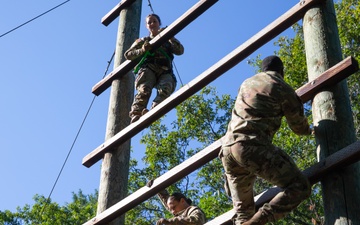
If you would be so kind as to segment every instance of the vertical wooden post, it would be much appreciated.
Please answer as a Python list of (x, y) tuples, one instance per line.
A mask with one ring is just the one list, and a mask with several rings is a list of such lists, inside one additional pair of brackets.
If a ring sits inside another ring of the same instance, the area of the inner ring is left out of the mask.
[[(312, 104), (314, 124), (316, 133), (317, 148), (318, 160), (323, 159), (337, 151), (356, 141), (353, 119), (346, 80), (344, 80), (336, 85), (325, 89), (314, 97)], [(305, 45), (309, 80), (313, 80), (323, 72), (340, 61), (342, 56), (340, 43), (333, 0), (328, 0), (326, 3), (309, 10), (304, 17), (303, 24)], [(325, 212), (325, 224), (360, 224), (360, 208), (358, 205), (360, 201), (360, 164), (357, 163), (334, 172), (324, 177), (321, 181), (323, 192), (323, 200)]]
[[(130, 139), (120, 146), (114, 151), (105, 154), (101, 168), (101, 174), (99, 192), (97, 214), (104, 211), (127, 196), (130, 153)], [(111, 89), (106, 134), (106, 140), (112, 137), (130, 123), (129, 112), (134, 96), (134, 76), (130, 71), (128, 74), (119, 79), (113, 81)], [(114, 68), (118, 67), (125, 60), (124, 53), (139, 35), (140, 27), (142, 0), (136, 0), (133, 4), (126, 9), (123, 9), (120, 14), (117, 38), (115, 59), (114, 62)], [(118, 225), (126, 223), (124, 215), (107, 224), (111, 225)]]

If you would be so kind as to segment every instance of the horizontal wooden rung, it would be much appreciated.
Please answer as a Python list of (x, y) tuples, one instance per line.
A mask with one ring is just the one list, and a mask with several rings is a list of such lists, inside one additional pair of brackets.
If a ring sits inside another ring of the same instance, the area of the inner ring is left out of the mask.
[(88, 225), (93, 224), (103, 224), (111, 221), (118, 216), (123, 214), (136, 206), (146, 200), (157, 194), (157, 193), (171, 185), (207, 163), (217, 157), (221, 146), (221, 139), (220, 139), (196, 154), (191, 157), (182, 163), (173, 168), (161, 176), (155, 179), (151, 187), (142, 187), (132, 194), (128, 196), (113, 206), (101, 213), (91, 220), (84, 224)]
[(329, 69), (315, 79), (296, 90), (296, 92), (303, 102), (306, 102), (312, 99), (316, 93), (318, 93), (322, 88), (334, 85), (359, 70), (359, 65), (355, 58), (350, 56), (348, 57)]
[[(87, 222), (83, 225), (98, 225), (107, 223), (130, 210), (155, 195), (162, 190), (166, 188), (217, 157), (221, 147), (222, 139), (220, 139), (199, 152), (185, 161), (154, 180), (151, 187), (144, 186), (114, 205)], [(338, 151), (303, 171), (310, 181), (312, 185), (319, 181), (325, 174), (345, 166), (348, 166), (360, 160), (360, 141), (358, 141)], [(276, 194), (280, 192), (281, 188), (270, 188), (270, 189), (260, 194), (255, 197), (256, 207), (258, 208), (273, 198)], [(230, 211), (206, 223), (206, 225), (223, 225), (228, 224), (230, 218), (232, 213), (234, 212)]]
[(108, 13), (102, 18), (101, 23), (106, 26), (107, 26), (116, 19), (119, 15), (121, 11), (122, 10), (128, 7), (137, 0), (123, 0)]

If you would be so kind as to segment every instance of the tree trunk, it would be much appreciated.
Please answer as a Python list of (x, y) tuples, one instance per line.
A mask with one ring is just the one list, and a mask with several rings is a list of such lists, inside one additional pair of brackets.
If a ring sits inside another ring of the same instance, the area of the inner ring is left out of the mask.
[[(114, 151), (105, 154), (102, 164), (99, 192), (97, 214), (101, 213), (127, 196), (128, 184), (130, 153), (130, 139), (120, 146)], [(134, 96), (134, 75), (131, 72), (119, 79), (112, 82), (110, 97), (106, 135), (106, 140), (112, 137), (130, 123), (129, 112)], [(114, 68), (118, 67), (121, 63), (125, 61), (124, 53), (139, 36), (142, 0), (136, 0), (129, 8), (122, 10), (120, 14), (118, 32), (117, 36), (116, 51), (114, 63)], [(125, 214), (107, 224), (112, 225), (121, 225), (125, 223)]]
[[(353, 118), (352, 113), (346, 80), (345, 80), (332, 87), (326, 88), (315, 96), (312, 103), (313, 116), (317, 146), (318, 161), (328, 156), (356, 141)], [(325, 4), (310, 10), (305, 14), (303, 22), (304, 34), (308, 73), (309, 80), (313, 80), (326, 70), (337, 63), (342, 59), (341, 49), (336, 20), (336, 16), (333, 1), (329, 0)], [(359, 183), (360, 179), (360, 164), (357, 163), (340, 170), (331, 173), (322, 179), (323, 200), (325, 213), (325, 224), (347, 225), (350, 224), (360, 224), (360, 208), (358, 204), (360, 201), (360, 187)]]

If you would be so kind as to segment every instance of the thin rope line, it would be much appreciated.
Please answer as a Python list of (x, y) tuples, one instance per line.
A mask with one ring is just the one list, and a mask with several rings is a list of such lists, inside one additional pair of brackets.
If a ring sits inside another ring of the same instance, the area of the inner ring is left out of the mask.
[[(181, 84), (181, 86), (183, 86), (183, 82), (182, 81), (179, 73), (175, 64), (175, 60), (173, 59), (172, 58), (172, 62), (174, 69), (175, 67), (176, 72)], [(157, 34), (161, 37), (161, 33)], [(166, 25), (165, 29), (167, 27)]]
[(57, 8), (61, 6), (70, 1), (71, 0), (68, 0), (56, 6), (45, 12), (22, 24), (8, 31), (1, 35), (0, 34), (0, 38), (12, 32), (29, 23), (40, 17)]
[[(59, 179), (66, 164), (71, 153), (76, 142), (84, 124), (89, 114), (96, 97), (97, 97), (95, 94), (86, 113), (84, 118), (76, 135), (68, 153), (62, 166), (59, 173), (49, 194), (45, 202), (45, 203), (40, 212), (40, 217), (50, 200), (50, 198), (56, 186)], [(108, 64), (106, 70), (105, 70), (103, 78), (105, 77), (112, 61), (114, 57), (115, 53), (115, 50), (112, 56), (110, 60), (109, 59)]]
[(177, 73), (179, 79), (182, 86), (184, 86), (179, 73), (176, 66), (174, 61), (173, 60), (173, 65)]
[(152, 7), (150, 0), (148, 0), (149, 5), (148, 3), (148, 5), (150, 8), (153, 14), (155, 14), (155, 13)]

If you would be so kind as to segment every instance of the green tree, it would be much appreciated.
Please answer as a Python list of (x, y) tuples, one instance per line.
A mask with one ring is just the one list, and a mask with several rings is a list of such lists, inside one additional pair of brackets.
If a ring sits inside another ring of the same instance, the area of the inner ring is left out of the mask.
[[(360, 63), (360, 4), (358, 0), (342, 0), (341, 2), (335, 5), (337, 16), (337, 20), (339, 28), (339, 33), (342, 50), (344, 57), (353, 56)], [(358, 140), (360, 137), (360, 83), (359, 85), (360, 73), (358, 72), (349, 77), (347, 81), (349, 89), (349, 95), (353, 112), (354, 124), (355, 124), (356, 134)]]
[(59, 204), (47, 199), (43, 196), (37, 195), (34, 196), (34, 204), (31, 206), (27, 204), (23, 208), (18, 207), (16, 212), (12, 212), (8, 210), (3, 211), (5, 212), (0, 211), (0, 224), (7, 225), (30, 225), (34, 224), (41, 225), (73, 225), (82, 224), (89, 220), (96, 215), (97, 195), (97, 191), (93, 194), (88, 195), (84, 195), (80, 189), (77, 194), (73, 193), (72, 199), (72, 203), (67, 203), (63, 206), (60, 206)]

